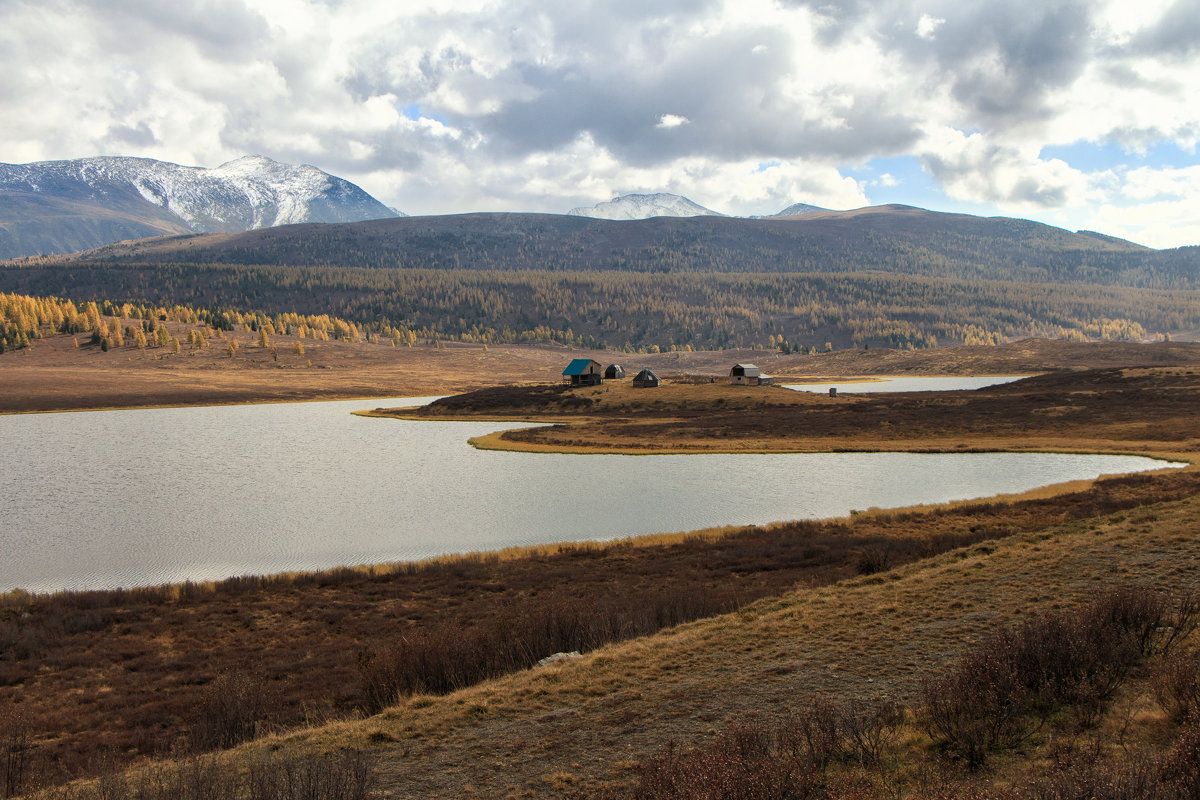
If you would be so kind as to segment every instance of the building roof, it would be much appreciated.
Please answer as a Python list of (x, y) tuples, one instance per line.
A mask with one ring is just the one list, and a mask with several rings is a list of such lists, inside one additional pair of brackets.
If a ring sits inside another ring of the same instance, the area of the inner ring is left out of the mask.
[(634, 380), (658, 380), (658, 376), (654, 372), (649, 369), (643, 369), (635, 376)]
[(601, 363), (592, 359), (582, 358), (572, 360), (565, 370), (561, 373), (563, 376), (582, 375), (586, 373), (593, 364), (598, 368), (602, 367)]
[(741, 373), (747, 377), (758, 377), (761, 373), (760, 369), (755, 365), (751, 363), (740, 363), (735, 365), (731, 370), (731, 374), (740, 367), (744, 371)]

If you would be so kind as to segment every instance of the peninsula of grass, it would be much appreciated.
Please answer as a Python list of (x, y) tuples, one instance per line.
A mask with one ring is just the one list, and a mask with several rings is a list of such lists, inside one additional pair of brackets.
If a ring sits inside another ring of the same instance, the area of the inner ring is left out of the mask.
[(441, 399), (421, 408), (371, 412), (376, 416), (393, 415), (410, 419), (474, 419), (527, 421), (553, 424), (494, 433), (471, 440), (478, 448), (589, 453), (906, 451), (919, 452), (1040, 451), (1150, 454), (1187, 459), (1200, 448), (1200, 366), (1196, 367), (1139, 367), (1055, 372), (971, 391), (845, 394), (836, 397), (789, 390), (779, 386), (740, 386), (718, 381), (667, 377), (659, 388), (634, 388), (629, 381), (607, 381), (600, 386), (570, 387), (562, 384), (494, 387)]

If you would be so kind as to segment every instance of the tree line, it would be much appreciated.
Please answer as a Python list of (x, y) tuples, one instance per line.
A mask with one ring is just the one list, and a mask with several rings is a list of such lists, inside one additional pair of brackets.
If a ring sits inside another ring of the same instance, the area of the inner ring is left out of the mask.
[(25, 267), (0, 270), (0, 289), (11, 288), (34, 298), (72, 297), (58, 302), (6, 299), (0, 322), (5, 347), (21, 347), (43, 330), (70, 332), (98, 327), (85, 311), (91, 301), (101, 317), (178, 320), (217, 330), (243, 328), (317, 339), (390, 338), (398, 344), (459, 340), (485, 343), (554, 342), (584, 347), (648, 350), (778, 347), (787, 350), (859, 347), (921, 348), (951, 344), (991, 344), (1028, 336), (1097, 340), (1141, 340), (1160, 333), (1200, 328), (1200, 291), (946, 279), (881, 273), (737, 274), (712, 273), (656, 274), (622, 272), (474, 271), (176, 264), (136, 265), (85, 264), (68, 267)]

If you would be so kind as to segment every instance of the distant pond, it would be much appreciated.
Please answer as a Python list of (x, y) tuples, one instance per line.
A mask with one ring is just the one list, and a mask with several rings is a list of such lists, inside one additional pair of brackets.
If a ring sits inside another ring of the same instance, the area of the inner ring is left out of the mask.
[(885, 378), (840, 382), (836, 381), (784, 384), (786, 388), (802, 391), (821, 393), (827, 393), (830, 388), (836, 388), (840, 393), (906, 392), (971, 390), (1016, 381), (1028, 376), (949, 376), (915, 377), (898, 376)]
[(351, 416), (354, 409), (411, 405), (430, 398), (0, 416), (0, 591), (21, 588), (37, 591), (143, 585), (422, 558), (443, 554), (572, 540), (603, 539), (714, 526), (845, 515), (853, 509), (914, 505), (1021, 491), (1051, 483), (1166, 466), (1146, 458), (1055, 454), (824, 454), (636, 456), (531, 454), (479, 451), (466, 444), (469, 437), (515, 426), (511, 423), (412, 422)]

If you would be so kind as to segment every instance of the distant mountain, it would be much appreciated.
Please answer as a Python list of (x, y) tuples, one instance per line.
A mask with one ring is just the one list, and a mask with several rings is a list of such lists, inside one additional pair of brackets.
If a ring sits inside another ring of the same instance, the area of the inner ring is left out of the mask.
[(745, 273), (844, 273), (870, 271), (938, 278), (1176, 288), (1200, 287), (1200, 247), (1157, 251), (1121, 239), (1072, 232), (1028, 220), (941, 213), (899, 204), (844, 211), (828, 211), (787, 218), (757, 220), (714, 216), (615, 221), (564, 215), (487, 213), (387, 219), (346, 224), (298, 225), (222, 235), (167, 237), (112, 244), (62, 260), (71, 262), (138, 263), (183, 263), (473, 270), (552, 270), (558, 272), (597, 270), (655, 273), (704, 272)]
[(788, 217), (805, 215), (830, 210), (825, 208), (803, 203), (796, 203), (773, 215), (768, 215), (768, 218)]
[(654, 194), (629, 194), (589, 207), (578, 207), (569, 211), (567, 215), (612, 220), (637, 220), (664, 217), (727, 216), (701, 206), (682, 196), (665, 193)]
[(144, 158), (102, 157), (14, 165), (0, 163), (0, 259), (40, 253), (67, 253), (128, 239), (183, 233), (229, 233), (304, 222), (347, 222), (396, 217), (396, 213), (353, 184), (309, 165), (295, 166), (260, 156), (245, 156), (212, 169), (183, 166)]

